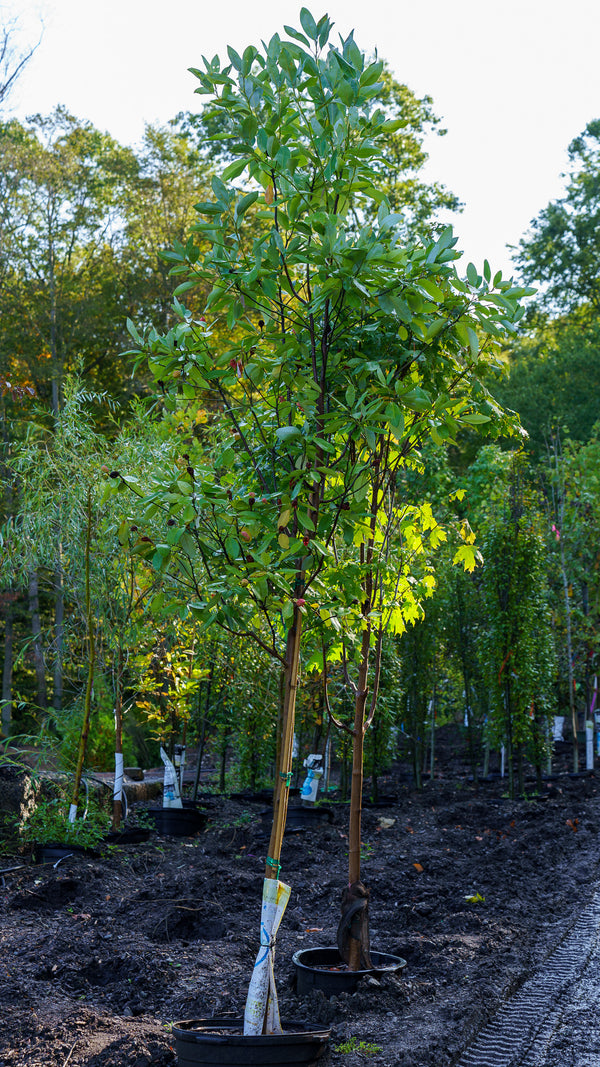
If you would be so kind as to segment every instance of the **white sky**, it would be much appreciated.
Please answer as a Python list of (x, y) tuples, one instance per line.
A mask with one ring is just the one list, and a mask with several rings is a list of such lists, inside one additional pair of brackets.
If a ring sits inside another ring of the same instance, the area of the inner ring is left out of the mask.
[[(510, 0), (494, 4), (487, 0), (334, 0), (325, 3), (307, 4), (317, 19), (326, 10), (344, 36), (353, 28), (358, 45), (387, 59), (396, 77), (420, 95), (429, 94), (449, 134), (430, 140), (428, 175), (445, 183), (465, 204), (465, 212), (454, 221), (460, 247), (479, 267), (486, 256), (494, 269), (512, 273), (508, 244), (516, 244), (536, 214), (563, 190), (560, 174), (567, 168), (567, 146), (592, 118), (600, 117), (600, 4), (595, 0)], [(145, 122), (165, 122), (180, 110), (193, 110), (202, 98), (194, 95), (195, 79), (186, 70), (217, 51), (224, 59), (228, 42), (239, 50), (283, 30), (284, 23), (298, 26), (301, 3), (285, 0), (119, 0), (0, 0), (0, 18), (12, 9), (33, 39), (43, 18), (43, 41), (10, 100), (17, 118), (36, 112), (47, 113), (58, 103), (129, 145), (140, 140)]]

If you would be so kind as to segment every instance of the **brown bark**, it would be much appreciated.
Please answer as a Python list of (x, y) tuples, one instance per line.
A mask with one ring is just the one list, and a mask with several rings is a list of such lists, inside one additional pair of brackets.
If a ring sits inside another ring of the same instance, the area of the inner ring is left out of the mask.
[(90, 573), (91, 537), (92, 515), (91, 490), (88, 489), (87, 500), (87, 522), (85, 556), (85, 610), (88, 652), (88, 668), (86, 688), (84, 702), (84, 711), (77, 756), (74, 785), (71, 800), (71, 807), (77, 807), (88, 737), (90, 728), (92, 692), (95, 666), (95, 640), (93, 620), (91, 608)]
[(12, 715), (12, 678), (13, 656), (13, 637), (14, 615), (12, 601), (8, 598), (6, 609), (4, 643), (4, 657), (2, 679), (2, 691), (1, 720), (2, 730), (7, 736), (10, 730)]
[(33, 639), (32, 646), (36, 685), (36, 703), (41, 712), (45, 712), (48, 704), (45, 663), (42, 636), (39, 596), (39, 587), (37, 570), (30, 573), (28, 591), (32, 633)]

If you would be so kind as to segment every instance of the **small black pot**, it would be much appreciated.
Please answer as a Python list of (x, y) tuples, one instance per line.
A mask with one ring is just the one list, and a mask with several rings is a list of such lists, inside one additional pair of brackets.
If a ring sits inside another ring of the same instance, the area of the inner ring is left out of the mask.
[(115, 831), (111, 831), (104, 836), (104, 842), (108, 844), (115, 845), (141, 843), (149, 839), (151, 832), (150, 828), (144, 827), (129, 827)]
[(207, 814), (199, 809), (187, 808), (149, 808), (144, 810), (144, 814), (152, 820), (157, 833), (172, 836), (190, 836), (202, 830), (206, 824)]
[(69, 845), (65, 843), (51, 842), (36, 844), (34, 847), (34, 856), (36, 863), (55, 863), (63, 859), (76, 854), (97, 856), (98, 852), (94, 849), (76, 845)]
[[(351, 993), (355, 991), (361, 979), (368, 976), (378, 978), (385, 974), (397, 973), (406, 966), (406, 960), (386, 953), (370, 952), (374, 967), (368, 970), (350, 971), (346, 969), (337, 946), (299, 950), (294, 954), (293, 961), (296, 971), (296, 989), (299, 994), (304, 995), (315, 989), (320, 990), (328, 997), (342, 993)], [(343, 970), (330, 970), (336, 967), (343, 967)]]
[[(329, 808), (320, 806), (314, 807), (296, 805), (288, 806), (287, 813), (285, 832), (296, 832), (303, 829), (310, 829), (329, 824), (333, 822), (333, 811)], [(259, 817), (262, 830), (269, 831), (273, 816), (271, 808), (260, 813)]]
[(398, 804), (399, 799), (397, 794), (386, 794), (380, 796), (376, 801), (369, 798), (364, 798), (362, 802), (362, 808), (388, 809)]
[(217, 1018), (206, 1020), (192, 1020), (175, 1023), (171, 1029), (175, 1039), (178, 1067), (212, 1067), (216, 1065), (239, 1067), (287, 1067), (291, 1064), (303, 1064), (309, 1066), (317, 1062), (326, 1052), (330, 1034), (329, 1030), (310, 1030), (307, 1024), (283, 1021), (284, 1033), (279, 1035), (243, 1036), (243, 1019)]

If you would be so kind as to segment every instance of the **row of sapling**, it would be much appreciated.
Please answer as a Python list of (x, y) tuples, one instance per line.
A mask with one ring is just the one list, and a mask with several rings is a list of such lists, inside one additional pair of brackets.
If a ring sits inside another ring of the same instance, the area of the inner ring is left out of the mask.
[[(265, 872), (267, 894), (279, 884), (280, 854), (291, 774), (295, 703), (304, 638), (321, 645), (324, 663), (339, 662), (354, 696), (353, 759), (349, 844), (349, 892), (365, 901), (347, 933), (345, 962), (355, 970), (369, 960), (366, 894), (360, 879), (360, 835), (364, 735), (375, 714), (384, 631), (399, 632), (422, 612), (421, 602), (434, 585), (428, 551), (445, 538), (427, 502), (408, 504), (402, 485), (407, 466), (418, 468), (420, 447), (430, 438), (443, 450), (464, 426), (507, 432), (508, 423), (483, 384), (483, 375), (499, 367), (498, 344), (519, 318), (522, 292), (485, 267), (482, 275), (470, 264), (465, 281), (456, 274), (456, 240), (449, 228), (428, 244), (401, 241), (402, 217), (391, 212), (376, 178), (387, 137), (405, 123), (378, 106), (383, 63), (365, 58), (351, 35), (337, 45), (331, 40), (332, 22), (301, 10), (301, 30), (287, 29), (288, 41), (276, 35), (260, 51), (250, 45), (241, 55), (231, 48), (226, 67), (216, 57), (194, 72), (213, 112), (222, 116), (231, 164), (212, 183), (214, 199), (197, 205), (198, 221), (187, 244), (168, 252), (173, 274), (181, 280), (175, 291), (175, 324), (166, 334), (129, 325), (139, 358), (146, 358), (169, 406), (199, 400), (214, 413), (202, 445), (190, 444), (168, 484), (161, 480), (147, 504), (153, 523), (164, 512), (163, 540), (138, 547), (169, 584), (175, 599), (208, 630), (216, 626), (256, 642), (281, 665), (282, 689), (273, 826)], [(256, 1012), (249, 996), (246, 1032), (280, 1029), (271, 985), (270, 1007)], [(187, 290), (210, 284), (204, 316), (193, 316), (182, 301)], [(476, 553), (466, 533), (455, 560), (472, 567)], [(114, 481), (125, 489), (127, 471)]]
[[(94, 429), (85, 405), (96, 398), (82, 390), (76, 381), (66, 382), (64, 403), (50, 431), (41, 418), (30, 422), (28, 437), (16, 454), (13, 463), (18, 494), (18, 506), (14, 520), (4, 532), (4, 562), (15, 586), (34, 570), (54, 589), (58, 573), (67, 608), (61, 634), (55, 629), (56, 674), (62, 674), (69, 646), (84, 644), (85, 675), (82, 681), (81, 717), (66, 830), (73, 838), (79, 830), (80, 799), (94, 709), (94, 688), (102, 670), (113, 680), (115, 720), (115, 783), (113, 791), (113, 827), (118, 830), (123, 810), (123, 697), (125, 666), (129, 651), (140, 641), (141, 607), (156, 585), (156, 578), (141, 577), (126, 549), (130, 525), (117, 521), (108, 503), (100, 499), (102, 488), (98, 473), (107, 455), (106, 441)], [(150, 450), (155, 459), (165, 445), (153, 440), (151, 448), (144, 437), (131, 433), (126, 448), (127, 460), (134, 469), (143, 455), (145, 463)], [(54, 730), (61, 734), (61, 707), (54, 708)], [(43, 724), (52, 719), (45, 707), (41, 709)]]

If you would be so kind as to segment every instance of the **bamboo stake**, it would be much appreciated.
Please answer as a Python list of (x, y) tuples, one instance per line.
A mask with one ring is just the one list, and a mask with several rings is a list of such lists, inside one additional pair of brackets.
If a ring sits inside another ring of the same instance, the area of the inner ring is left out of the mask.
[(277, 878), (279, 873), (281, 852), (286, 821), (289, 792), (289, 779), (292, 769), (292, 761), (296, 698), (298, 681), (302, 616), (298, 606), (294, 605), (293, 623), (287, 638), (284, 678), (284, 697), (279, 750), (273, 801), (273, 821), (265, 874), (266, 878)]

